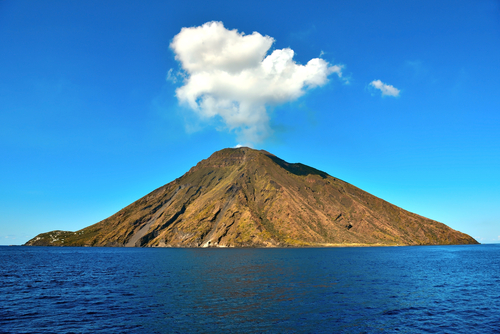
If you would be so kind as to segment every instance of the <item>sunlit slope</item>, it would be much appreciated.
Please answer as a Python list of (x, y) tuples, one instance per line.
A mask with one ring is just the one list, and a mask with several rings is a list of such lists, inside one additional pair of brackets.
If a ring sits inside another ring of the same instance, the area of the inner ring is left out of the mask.
[(404, 210), (347, 183), (308, 166), (288, 163), (267, 152), (244, 148), (218, 150), (209, 158), (200, 162), (183, 176), (143, 197), (105, 220), (76, 232), (55, 231), (41, 234), (29, 241), (27, 245), (81, 246), (192, 247), (274, 247), (297, 246), (374, 245), (476, 244), (474, 239), (443, 224)]

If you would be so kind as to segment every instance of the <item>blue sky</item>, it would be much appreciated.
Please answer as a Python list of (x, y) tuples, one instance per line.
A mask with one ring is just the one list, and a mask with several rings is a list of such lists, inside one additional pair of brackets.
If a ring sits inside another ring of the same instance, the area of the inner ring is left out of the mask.
[[(22, 244), (37, 234), (51, 230), (77, 230), (100, 221), (153, 190), (184, 174), (188, 169), (217, 150), (247, 142), (256, 148), (264, 149), (288, 161), (301, 162), (324, 171), (403, 208), (444, 223), (483, 242), (500, 242), (500, 3), (496, 1), (251, 1), (192, 1), (181, 3), (162, 1), (18, 1), (0, 0), (0, 244)], [(227, 31), (272, 37), (273, 41), (265, 56), (284, 49), (293, 49), (293, 66), (305, 67), (311, 59), (321, 58), (327, 66), (341, 66), (341, 78), (337, 72), (328, 72), (327, 80), (315, 86), (307, 85), (287, 99), (262, 101), (260, 108), (265, 134), (253, 142), (221, 114), (206, 118), (200, 113), (212, 111), (201, 107), (196, 111), (178, 99), (176, 92), (189, 80), (196, 74), (183, 70), (182, 58), (170, 45), (183, 28), (198, 27), (211, 21), (221, 22)], [(385, 95), (371, 83), (378, 80), (397, 89), (399, 94)], [(167, 79), (169, 72), (177, 78), (176, 82)]]

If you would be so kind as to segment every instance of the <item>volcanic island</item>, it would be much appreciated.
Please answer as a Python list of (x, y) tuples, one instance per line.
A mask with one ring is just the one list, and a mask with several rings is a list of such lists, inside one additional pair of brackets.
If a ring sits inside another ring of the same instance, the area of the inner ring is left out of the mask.
[(319, 170), (300, 163), (289, 163), (266, 151), (243, 148), (228, 148), (215, 152), (207, 159), (201, 161), (184, 175), (144, 196), (106, 219), (75, 232), (59, 230), (40, 234), (24, 244), (34, 246), (97, 246), (120, 247), (317, 247), (478, 244), (476, 240), (441, 223), (407, 211)]

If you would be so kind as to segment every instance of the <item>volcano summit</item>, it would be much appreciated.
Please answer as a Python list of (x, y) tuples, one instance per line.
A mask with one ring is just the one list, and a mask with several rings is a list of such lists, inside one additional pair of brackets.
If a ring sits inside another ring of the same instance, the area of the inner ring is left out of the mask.
[(476, 240), (443, 224), (404, 210), (370, 194), (350, 184), (311, 167), (298, 163), (289, 163), (265, 151), (246, 148), (228, 148), (214, 153), (207, 159), (200, 162), (181, 177), (157, 189), (106, 219), (76, 232), (56, 231), (41, 234), (27, 242), (26, 245), (152, 247), (278, 247), (301, 246), (351, 246), (476, 244)]

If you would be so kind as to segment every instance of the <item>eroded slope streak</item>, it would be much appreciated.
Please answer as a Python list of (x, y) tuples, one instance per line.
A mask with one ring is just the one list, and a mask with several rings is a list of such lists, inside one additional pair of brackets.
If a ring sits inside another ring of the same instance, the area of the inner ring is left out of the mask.
[(143, 197), (105, 220), (76, 232), (54, 231), (42, 234), (29, 241), (28, 245), (108, 246), (211, 247), (246, 247), (365, 245), (477, 244), (474, 239), (443, 224), (406, 211), (323, 172), (302, 164), (290, 164), (267, 152), (244, 148), (219, 150), (209, 158), (200, 162), (183, 176)]

